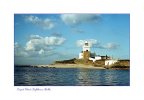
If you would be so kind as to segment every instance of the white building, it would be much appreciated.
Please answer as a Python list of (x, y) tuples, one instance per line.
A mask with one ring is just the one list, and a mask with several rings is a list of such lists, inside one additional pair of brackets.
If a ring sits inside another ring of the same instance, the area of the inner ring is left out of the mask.
[(83, 59), (83, 52), (82, 52), (80, 53), (79, 54), (79, 59)]
[(105, 60), (105, 65), (108, 65), (106, 66), (111, 65), (115, 63), (119, 61), (117, 60), (112, 59), (108, 60)]
[(95, 58), (91, 58), (90, 56), (89, 60), (92, 60), (94, 62), (97, 60), (101, 60), (101, 57), (99, 56), (95, 56)]

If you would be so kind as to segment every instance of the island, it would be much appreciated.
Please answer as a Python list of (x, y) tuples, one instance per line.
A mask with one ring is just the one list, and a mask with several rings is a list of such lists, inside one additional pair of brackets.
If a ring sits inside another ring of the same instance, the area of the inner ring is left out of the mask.
[(105, 62), (107, 61), (103, 60), (98, 60), (95, 62), (90, 61), (90, 60), (86, 62), (85, 61), (85, 60), (73, 58), (73, 59), (58, 61), (56, 61), (52, 64), (38, 65), (29, 65), (29, 67), (45, 68), (81, 68), (96, 69), (124, 69), (128, 70), (130, 67), (130, 60), (119, 60), (115, 63), (110, 65), (105, 65)]

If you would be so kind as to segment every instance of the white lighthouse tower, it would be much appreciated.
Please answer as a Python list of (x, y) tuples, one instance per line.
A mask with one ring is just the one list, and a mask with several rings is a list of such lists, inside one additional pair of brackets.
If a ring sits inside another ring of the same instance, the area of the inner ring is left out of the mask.
[(90, 53), (90, 43), (89, 45), (88, 41), (85, 41), (84, 45), (83, 46), (83, 53), (85, 51), (89, 51)]
[(79, 59), (83, 59), (84, 57), (84, 52), (90, 52), (90, 47), (91, 47), (88, 41), (85, 41), (83, 47), (82, 46), (83, 49), (81, 53), (79, 53)]

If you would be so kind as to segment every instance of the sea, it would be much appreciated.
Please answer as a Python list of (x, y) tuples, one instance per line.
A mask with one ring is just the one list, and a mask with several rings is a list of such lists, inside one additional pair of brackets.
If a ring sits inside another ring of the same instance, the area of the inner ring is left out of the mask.
[(71, 68), (43, 68), (31, 67), (27, 67), (15, 66), (14, 69), (14, 85), (17, 86), (130, 86), (130, 70), (124, 70), (106, 69), (89, 69)]

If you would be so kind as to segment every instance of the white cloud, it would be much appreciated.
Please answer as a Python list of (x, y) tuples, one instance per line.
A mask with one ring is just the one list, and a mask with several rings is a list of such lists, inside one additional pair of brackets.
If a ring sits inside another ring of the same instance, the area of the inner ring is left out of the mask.
[(38, 26), (42, 27), (44, 29), (51, 29), (55, 26), (54, 22), (50, 19), (49, 18), (43, 19), (40, 18), (36, 16), (31, 16), (33, 15), (29, 16), (26, 16), (25, 19), (26, 21)]
[(38, 35), (32, 35), (31, 34), (30, 39), (41, 39), (42, 37)]
[(45, 46), (45, 43), (44, 38), (46, 37), (42, 37), (38, 35), (31, 35), (30, 38), (30, 40), (26, 43), (25, 50), (30, 51), (38, 51), (42, 48), (49, 48)]
[(80, 47), (84, 45), (84, 40), (77, 40), (76, 43), (78, 47)]
[(44, 43), (43, 38), (31, 38), (26, 44), (25, 50), (31, 50), (35, 51), (41, 49)]
[(66, 24), (69, 25), (73, 25), (80, 24), (86, 22), (97, 22), (100, 17), (99, 15), (93, 14), (62, 14), (61, 17), (62, 21)]
[(45, 50), (49, 50), (50, 48), (48, 47), (53, 46), (55, 46), (63, 44), (65, 40), (65, 38), (61, 37), (56, 37), (52, 36), (48, 37), (42, 37), (38, 35), (31, 35), (31, 38), (30, 39), (26, 44), (25, 50), (31, 51), (30, 50), (34, 51), (38, 51), (42, 49)]
[(84, 45), (85, 41), (89, 41), (88, 42), (90, 46), (97, 45), (100, 43), (96, 40), (94, 39), (87, 39), (85, 40), (77, 40), (76, 44), (77, 44), (78, 47), (82, 47)]
[(18, 57), (22, 57), (20, 56), (27, 57), (28, 55), (28, 54), (16, 41), (14, 44), (14, 55)]
[(21, 47), (23, 46), (21, 46), (16, 42), (15, 41), (14, 48), (15, 56), (20, 57), (30, 57), (43, 56), (47, 56), (55, 54), (55, 51), (54, 51), (56, 47), (63, 44), (65, 40), (65, 38), (61, 37), (49, 36), (51, 37), (44, 37), (37, 35), (31, 35), (29, 40), (27, 41), (25, 46)]
[(38, 53), (41, 55), (42, 54), (44, 54), (44, 50), (42, 48)]
[(47, 18), (48, 19), (46, 19), (41, 22), (41, 27), (42, 25), (44, 29), (52, 29), (54, 26), (54, 22), (51, 20)]
[(46, 46), (47, 45), (60, 45), (64, 43), (65, 39), (66, 38), (60, 37), (50, 36), (52, 37), (46, 37), (44, 38)]
[(32, 16), (28, 16), (24, 17), (27, 19), (25, 20), (34, 24), (39, 24), (41, 21), (41, 19), (35, 16), (34, 16), (30, 15)]
[(107, 43), (106, 45), (102, 46), (104, 49), (116, 49), (120, 46), (118, 44), (114, 43)]
[(82, 47), (84, 45), (85, 41), (89, 41), (87, 42), (89, 43), (91, 47), (103, 49), (108, 49), (113, 50), (111, 49), (116, 49), (120, 46), (118, 44), (114, 43), (108, 43), (104, 45), (103, 45), (95, 39), (87, 39), (85, 40), (77, 40), (76, 43), (78, 47)]

